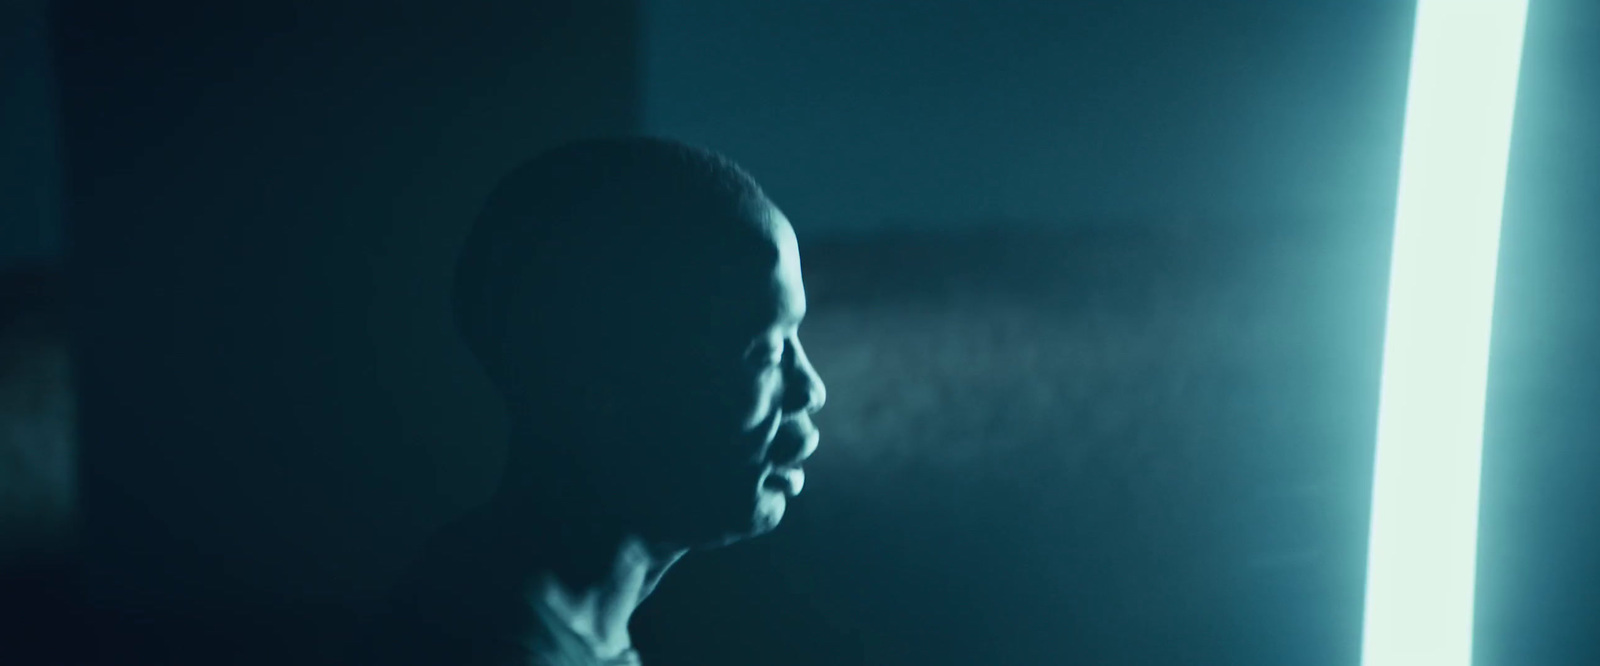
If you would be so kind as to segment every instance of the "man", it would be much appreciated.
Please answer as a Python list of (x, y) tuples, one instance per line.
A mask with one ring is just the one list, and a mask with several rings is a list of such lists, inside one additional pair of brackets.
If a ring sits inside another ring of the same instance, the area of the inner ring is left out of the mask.
[(628, 620), (671, 565), (690, 550), (722, 545), (772, 530), (804, 483), (802, 464), (818, 445), (810, 415), (823, 405), (824, 389), (796, 333), (806, 308), (796, 240), (788, 221), (744, 170), (711, 151), (662, 139), (628, 138), (571, 143), (532, 160), (505, 178), (476, 222), (460, 259), (454, 302), (459, 329), (506, 401), (513, 432), (503, 482), (490, 503), (440, 534), (394, 596), (391, 628), (381, 640), (395, 648), (389, 663), (586, 665), (639, 663), (628, 636)]

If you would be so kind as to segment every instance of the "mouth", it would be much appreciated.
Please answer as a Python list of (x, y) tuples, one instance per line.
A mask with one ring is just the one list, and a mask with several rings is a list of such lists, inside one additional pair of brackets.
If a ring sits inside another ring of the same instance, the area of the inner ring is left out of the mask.
[(805, 481), (805, 473), (799, 464), (775, 467), (771, 470), (763, 481), (763, 487), (769, 490), (782, 493), (789, 497), (794, 497), (799, 495), (803, 489)]
[(800, 495), (805, 483), (805, 473), (803, 465), (817, 450), (820, 439), (820, 432), (807, 421), (786, 422), (777, 430), (768, 451), (769, 470), (762, 482), (762, 488), (776, 492), (780, 492), (789, 497)]
[(799, 467), (816, 452), (820, 441), (820, 433), (815, 427), (803, 422), (792, 422), (785, 425), (776, 431), (767, 452), (767, 459), (776, 467)]

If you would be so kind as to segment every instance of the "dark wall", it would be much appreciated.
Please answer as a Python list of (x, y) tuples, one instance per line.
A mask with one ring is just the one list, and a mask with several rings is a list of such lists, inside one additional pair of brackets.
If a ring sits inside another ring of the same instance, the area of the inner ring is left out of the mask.
[(70, 403), (60, 284), (59, 164), (47, 1), (30, 0), (0, 5), (0, 570), (20, 550), (32, 549), (44, 537), (51, 551), (61, 548), (57, 532), (66, 527), (73, 499)]
[(986, 0), (743, 2), (736, 0), (654, 0), (647, 3), (645, 120), (652, 130), (683, 135), (724, 147), (748, 163), (796, 220), (816, 232), (849, 233), (880, 227), (973, 226), (1000, 220), (1052, 223), (1102, 222), (1269, 226), (1386, 221), (1394, 201), (1413, 2), (1207, 0)]
[(59, 3), (56, 22), (64, 120), (83, 397), (84, 485), (90, 590), (110, 603), (129, 607), (156, 600), (248, 605), (264, 599), (350, 596), (381, 585), (429, 527), (485, 492), (498, 470), (499, 407), (448, 329), (446, 285), (456, 245), (490, 186), (514, 163), (555, 142), (582, 135), (631, 131), (637, 124), (636, 19), (632, 2), (182, 2), (132, 3), (69, 0)]
[(50, 262), (59, 258), (62, 241), (59, 226), (59, 157), (49, 39), (48, 0), (13, 0), (0, 6), (0, 184), (0, 269), (14, 264)]
[(0, 271), (0, 586), (12, 575), (29, 576), (39, 567), (59, 573), (63, 556), (71, 558), (76, 502), (74, 410), (70, 355), (64, 323), (61, 277), (57, 271), (41, 268)]

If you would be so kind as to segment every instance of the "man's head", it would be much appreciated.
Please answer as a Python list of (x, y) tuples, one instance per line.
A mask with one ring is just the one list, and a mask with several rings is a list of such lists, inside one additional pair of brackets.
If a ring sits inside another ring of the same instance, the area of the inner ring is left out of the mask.
[(535, 435), (512, 443), (512, 474), (583, 490), (569, 500), (586, 506), (545, 507), (571, 519), (610, 523), (659, 542), (687, 546), (715, 545), (772, 529), (803, 480), (798, 466), (815, 449), (817, 435), (809, 415), (823, 405), (824, 390), (799, 341), (797, 330), (806, 307), (795, 236), (788, 222), (751, 178), (733, 163), (709, 151), (664, 139), (629, 138), (578, 142), (550, 151), (515, 170), (499, 186), (475, 224), (459, 263), (454, 303), (460, 330), (504, 396), (512, 417)]

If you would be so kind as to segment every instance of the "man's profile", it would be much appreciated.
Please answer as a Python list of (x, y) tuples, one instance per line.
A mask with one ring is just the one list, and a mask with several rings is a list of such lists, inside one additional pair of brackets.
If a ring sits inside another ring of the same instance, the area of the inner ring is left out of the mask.
[(458, 328), (505, 401), (512, 430), (503, 482), (489, 503), (439, 533), (392, 597), (391, 661), (440, 664), (636, 664), (627, 621), (669, 567), (689, 550), (723, 545), (773, 529), (804, 482), (801, 465), (816, 448), (818, 435), (809, 417), (824, 402), (824, 390), (797, 337), (806, 306), (796, 240), (789, 223), (749, 175), (730, 161), (705, 149), (659, 138), (585, 140), (554, 149), (519, 167), (503, 180), (476, 221), (461, 255), (453, 298)]

